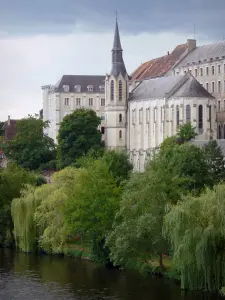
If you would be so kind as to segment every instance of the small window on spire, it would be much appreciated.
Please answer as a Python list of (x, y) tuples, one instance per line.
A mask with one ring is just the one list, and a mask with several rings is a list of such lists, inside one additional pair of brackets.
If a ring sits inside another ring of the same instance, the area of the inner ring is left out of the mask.
[(114, 82), (112, 79), (110, 89), (110, 97), (111, 101), (114, 101)]

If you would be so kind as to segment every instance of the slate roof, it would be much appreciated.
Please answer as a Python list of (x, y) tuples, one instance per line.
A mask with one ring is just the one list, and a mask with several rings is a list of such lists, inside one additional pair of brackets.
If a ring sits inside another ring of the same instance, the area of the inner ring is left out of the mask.
[(176, 63), (187, 53), (188, 45), (186, 44), (188, 43), (179, 45), (168, 55), (154, 59), (144, 63), (140, 66), (131, 74), (132, 80), (144, 80), (144, 79), (160, 77), (164, 76), (173, 66)]
[(187, 66), (192, 64), (195, 63), (210, 61), (212, 59), (216, 59), (221, 58), (219, 59), (225, 58), (225, 41), (221, 41), (223, 42), (219, 42), (207, 45), (200, 46), (191, 51), (177, 66), (178, 68), (181, 67)]
[(81, 93), (88, 93), (88, 86), (91, 85), (93, 86), (93, 92), (96, 93), (100, 93), (100, 86), (105, 86), (105, 76), (93, 75), (63, 75), (56, 85), (51, 87), (50, 91), (59, 92), (64, 92), (64, 90), (63, 86), (68, 85), (69, 87), (69, 92), (75, 92), (75, 86), (80, 85), (81, 87)]
[(144, 100), (161, 98), (180, 97), (198, 97), (213, 98), (213, 96), (207, 91), (204, 88), (190, 73), (185, 75), (171, 76), (160, 77), (162, 78), (148, 79), (143, 81), (135, 88), (131, 94), (130, 99), (132, 101)]
[(112, 51), (112, 68), (110, 74), (116, 77), (118, 77), (120, 74), (124, 76), (125, 77), (127, 73), (123, 58), (123, 51), (121, 45), (119, 30), (118, 26), (118, 22), (116, 21), (115, 29), (113, 46)]

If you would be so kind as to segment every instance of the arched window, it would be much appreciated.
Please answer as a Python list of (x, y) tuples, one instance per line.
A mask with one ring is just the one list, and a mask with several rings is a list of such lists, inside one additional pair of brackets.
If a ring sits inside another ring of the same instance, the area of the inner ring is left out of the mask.
[(110, 96), (111, 101), (114, 101), (114, 82), (112, 79), (111, 83)]
[(221, 139), (221, 126), (219, 124), (218, 129), (218, 139)]
[(178, 127), (180, 122), (179, 117), (179, 107), (177, 104), (176, 109), (176, 124)]
[(198, 110), (198, 123), (199, 133), (202, 133), (203, 129), (203, 109), (202, 105), (199, 105)]
[(119, 130), (119, 138), (122, 139), (122, 130)]
[(190, 123), (191, 121), (191, 109), (190, 105), (186, 105), (186, 123)]
[(122, 97), (123, 91), (122, 82), (123, 81), (119, 80), (119, 101), (122, 101)]
[(119, 114), (119, 122), (122, 122), (122, 114)]

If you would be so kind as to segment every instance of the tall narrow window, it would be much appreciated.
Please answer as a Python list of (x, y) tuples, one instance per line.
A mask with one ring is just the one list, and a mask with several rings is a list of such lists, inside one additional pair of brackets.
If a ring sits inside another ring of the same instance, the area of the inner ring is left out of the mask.
[(203, 76), (203, 68), (200, 68), (200, 75)]
[(209, 91), (209, 85), (210, 84), (206, 83), (206, 90)]
[(64, 100), (64, 104), (65, 106), (69, 106), (69, 98), (65, 98)]
[(190, 123), (191, 121), (191, 109), (190, 105), (186, 105), (186, 123)]
[(218, 81), (218, 93), (222, 92), (221, 91), (221, 81)]
[(93, 106), (93, 98), (89, 98), (89, 106)]
[(177, 104), (176, 109), (176, 124), (178, 127), (180, 122), (179, 117), (179, 107)]
[(110, 96), (111, 101), (114, 101), (114, 82), (112, 79), (111, 83)]
[(122, 101), (122, 97), (123, 91), (122, 82), (123, 81), (119, 80), (119, 101)]
[(221, 70), (220, 65), (218, 65), (218, 74), (220, 74)]
[(218, 100), (218, 110), (219, 112), (221, 107), (220, 104), (220, 100)]
[(219, 124), (218, 129), (218, 139), (221, 139), (221, 126)]
[(202, 105), (199, 105), (198, 110), (198, 123), (199, 133), (202, 133), (203, 129), (203, 109)]
[(212, 75), (216, 74), (215, 73), (215, 68), (216, 67), (212, 66)]
[(119, 138), (122, 139), (122, 130), (119, 130)]
[(210, 68), (206, 67), (206, 75), (209, 75), (209, 69)]
[(119, 122), (122, 122), (122, 114), (119, 114)]
[(212, 93), (216, 92), (215, 91), (215, 82), (212, 82)]

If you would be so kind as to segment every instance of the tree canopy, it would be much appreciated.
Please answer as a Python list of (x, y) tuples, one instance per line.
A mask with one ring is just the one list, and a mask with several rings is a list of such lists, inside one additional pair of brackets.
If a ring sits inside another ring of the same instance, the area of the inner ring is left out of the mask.
[(175, 206), (172, 206), (165, 218), (164, 233), (171, 242), (174, 252), (174, 264), (181, 274), (181, 288), (194, 290), (197, 289), (211, 291), (219, 291), (225, 284), (225, 270), (224, 266), (225, 262), (225, 203), (224, 199), (225, 191), (225, 185), (218, 185), (212, 190), (208, 190), (199, 197), (193, 197), (189, 196)]
[(11, 140), (7, 140), (1, 143), (1, 147), (6, 155), (7, 159), (14, 161), (23, 168), (30, 170), (34, 170), (38, 169), (41, 165), (55, 159), (55, 146), (53, 140), (47, 136), (43, 134), (43, 129), (47, 127), (48, 123), (42, 120), (36, 116), (29, 116), (29, 117), (16, 121), (16, 133), (15, 137)]
[(101, 133), (98, 129), (99, 124), (100, 126), (101, 121), (100, 119), (93, 110), (78, 109), (71, 114), (66, 116), (61, 123), (57, 139), (58, 139), (58, 148), (57, 153), (58, 167), (61, 168), (71, 165), (81, 156), (87, 154), (90, 149), (94, 149), (97, 150), (103, 146), (101, 139)]

